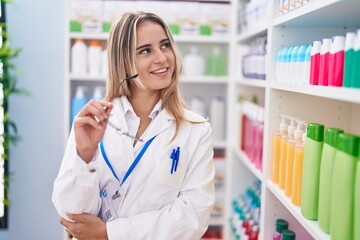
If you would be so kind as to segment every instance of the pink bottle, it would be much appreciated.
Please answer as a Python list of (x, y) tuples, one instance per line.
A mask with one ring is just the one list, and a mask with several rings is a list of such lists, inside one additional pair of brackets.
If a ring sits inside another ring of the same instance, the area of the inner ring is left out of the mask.
[(319, 84), (317, 85), (327, 86), (328, 84), (329, 74), (329, 70), (330, 54), (331, 40), (329, 39), (323, 39), (322, 42), (321, 47), (320, 58), (319, 77)]
[(310, 84), (313, 85), (318, 85), (319, 73), (320, 60), (320, 56), (321, 42), (319, 41), (313, 41), (311, 48), (310, 68)]
[(344, 63), (344, 59), (345, 37), (343, 36), (334, 36), (332, 40), (331, 48), (330, 53), (329, 74), (329, 80), (328, 85), (331, 86), (341, 86), (343, 85)]

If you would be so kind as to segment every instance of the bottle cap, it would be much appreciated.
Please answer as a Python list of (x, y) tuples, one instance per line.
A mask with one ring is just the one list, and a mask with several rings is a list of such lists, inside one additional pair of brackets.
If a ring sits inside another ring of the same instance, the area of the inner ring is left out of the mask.
[(324, 142), (328, 144), (333, 147), (337, 147), (338, 136), (339, 134), (345, 132), (341, 129), (335, 128), (327, 128), (325, 131), (325, 137)]
[(307, 46), (305, 45), (301, 45), (303, 46), (300, 46), (298, 50), (297, 59), (296, 61), (299, 62), (304, 62), (305, 60), (305, 55), (307, 48)]
[(296, 236), (295, 232), (285, 229), (287, 230), (283, 230), (282, 233), (282, 240), (295, 240), (295, 236)]
[(324, 125), (315, 123), (308, 123), (307, 128), (307, 138), (309, 138), (315, 141), (322, 142), (323, 142), (324, 138)]
[(345, 37), (343, 36), (333, 36), (331, 44), (330, 51), (332, 53), (336, 53), (340, 51), (343, 51), (344, 50), (345, 42)]
[(288, 229), (288, 222), (285, 220), (281, 219), (277, 219), (276, 222), (276, 232), (280, 233), (284, 232), (282, 231)]
[(357, 157), (359, 153), (359, 144), (360, 140), (359, 136), (353, 135), (352, 134), (340, 133), (338, 136), (338, 138), (337, 147), (339, 151), (342, 151), (352, 156)]
[(302, 120), (296, 120), (297, 127), (296, 128), (294, 132), (294, 138), (300, 140), (301, 140), (304, 133), (304, 132), (303, 128), (306, 122)]
[(325, 38), (323, 40), (322, 38), (321, 49), (320, 54), (322, 55), (327, 53), (330, 52), (331, 43), (331, 39)]
[(284, 115), (280, 115), (280, 120), (279, 129), (282, 134), (284, 133), (285, 134), (287, 133), (288, 123), (288, 116)]
[(96, 40), (91, 40), (89, 43), (89, 47), (92, 46), (90, 47), (95, 46), (101, 46), (101, 45), (100, 41)]

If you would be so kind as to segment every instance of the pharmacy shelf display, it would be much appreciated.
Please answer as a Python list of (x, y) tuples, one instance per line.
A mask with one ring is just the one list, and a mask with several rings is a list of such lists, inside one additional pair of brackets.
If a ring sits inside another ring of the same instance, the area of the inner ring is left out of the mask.
[[(252, 19), (252, 28), (242, 23), (246, 17), (240, 9), (247, 5), (238, 0), (233, 0), (232, 21), (235, 22), (230, 45), (233, 53), (230, 57), (231, 61), (231, 70), (229, 86), (228, 137), (230, 157), (227, 166), (227, 179), (226, 218), (230, 220), (233, 213), (232, 202), (255, 180), (259, 178), (262, 184), (261, 191), (261, 202), (260, 239), (271, 239), (275, 230), (276, 219), (281, 218), (286, 219), (289, 223), (289, 228), (296, 233), (296, 239), (317, 239), (324, 240), (331, 239), (331, 236), (320, 229), (318, 221), (305, 219), (299, 207), (294, 205), (291, 200), (278, 185), (272, 181), (273, 155), (273, 135), (279, 128), (279, 115), (286, 114), (308, 122), (322, 123), (326, 127), (342, 128), (345, 132), (360, 135), (360, 88), (309, 85), (309, 76), (305, 82), (291, 79), (292, 73), (288, 79), (279, 79), (277, 73), (278, 54), (283, 49), (301, 45), (309, 46), (313, 41), (336, 36), (345, 36), (347, 32), (354, 32), (359, 28), (360, 16), (357, 11), (360, 7), (360, 2), (353, 0), (325, 0), (303, 1), (303, 6), (296, 8), (289, 5), (287, 13), (279, 13), (285, 9), (278, 5), (279, 1), (265, 1), (267, 5), (266, 23)], [(241, 148), (242, 120), (241, 116), (247, 111), (239, 101), (239, 95), (250, 101), (255, 93), (258, 98), (258, 104), (264, 108), (263, 157), (262, 171), (259, 171)], [(244, 56), (249, 55), (249, 50), (254, 40), (262, 37), (267, 37), (265, 62), (266, 68), (266, 80), (261, 80), (249, 77), (244, 77)], [(226, 226), (225, 239), (238, 239), (231, 224)], [(259, 4), (263, 1), (250, 1)]]

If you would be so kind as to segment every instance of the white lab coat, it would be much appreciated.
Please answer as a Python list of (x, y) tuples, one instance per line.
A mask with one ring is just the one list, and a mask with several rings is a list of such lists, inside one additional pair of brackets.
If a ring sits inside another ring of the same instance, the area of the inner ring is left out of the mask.
[[(106, 154), (118, 177), (122, 179), (125, 173), (147, 140), (157, 135), (129, 177), (123, 185), (125, 194), (122, 205), (118, 207), (120, 199), (114, 200), (116, 218), (106, 223), (107, 232), (109, 240), (133, 240), (137, 239), (164, 240), (172, 239), (191, 240), (200, 239), (208, 227), (211, 211), (215, 201), (214, 178), (215, 172), (213, 160), (212, 134), (210, 125), (202, 116), (185, 109), (185, 116), (187, 120), (174, 140), (170, 143), (175, 131), (175, 122), (173, 117), (164, 109), (155, 117), (142, 137), (145, 142), (139, 142), (133, 147), (131, 138), (116, 133), (114, 129), (108, 126), (103, 139)], [(109, 184), (118, 187), (119, 183), (111, 172), (99, 150), (97, 150), (91, 162), (87, 164), (77, 156), (74, 136), (71, 132), (59, 173), (54, 183), (54, 189), (52, 199), (57, 211), (62, 217), (67, 218), (66, 213), (88, 213), (98, 216), (103, 202), (99, 192)], [(124, 110), (120, 99), (114, 99), (113, 103), (114, 107), (111, 115), (110, 120), (127, 131), (127, 126), (124, 115)], [(170, 175), (172, 161), (170, 157), (172, 150), (179, 146), (181, 151), (177, 171)]]

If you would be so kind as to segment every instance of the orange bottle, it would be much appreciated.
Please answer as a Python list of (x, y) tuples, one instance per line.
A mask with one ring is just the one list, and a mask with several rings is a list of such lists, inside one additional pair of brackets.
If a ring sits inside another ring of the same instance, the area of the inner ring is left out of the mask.
[(272, 181), (277, 184), (279, 184), (280, 178), (280, 168), (281, 148), (281, 143), (282, 135), (286, 135), (287, 133), (287, 119), (284, 115), (280, 115), (280, 119), (279, 130), (274, 134), (273, 139), (273, 147), (272, 166)]
[[(288, 135), (287, 131), (288, 125), (287, 123), (285, 128), (281, 133), (281, 143), (280, 152), (279, 171), (279, 187), (284, 190), (285, 188), (286, 174), (285, 176), (286, 169), (286, 165), (287, 149)], [(289, 117), (284, 117), (287, 118), (287, 122), (289, 119)]]
[(306, 133), (304, 133), (302, 137), (302, 141), (296, 142), (295, 146), (294, 167), (293, 172), (292, 189), (292, 193), (291, 197), (292, 203), (296, 206), (301, 206), (301, 202), (302, 182), (302, 176), (303, 164), (304, 152), (304, 148), (306, 137)]

